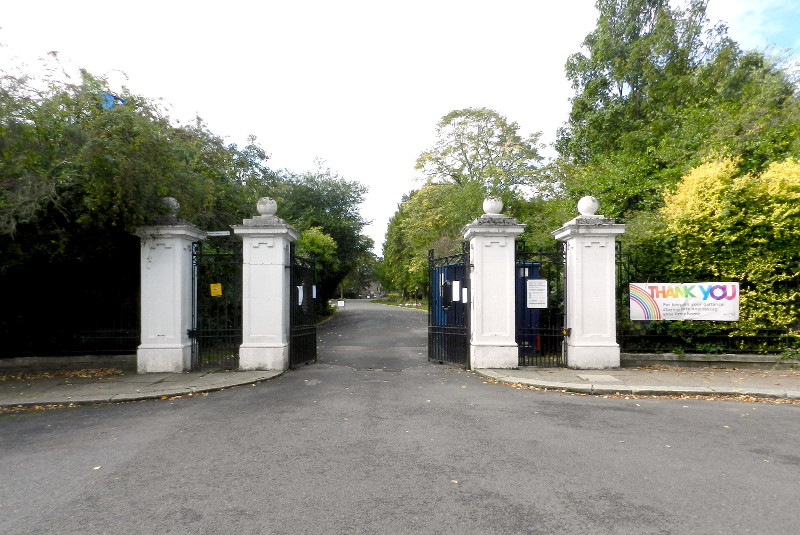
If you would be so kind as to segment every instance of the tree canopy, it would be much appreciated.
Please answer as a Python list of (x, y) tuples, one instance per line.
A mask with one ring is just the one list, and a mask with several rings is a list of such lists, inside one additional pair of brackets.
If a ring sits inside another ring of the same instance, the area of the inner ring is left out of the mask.
[[(596, 28), (586, 37), (581, 51), (568, 58), (565, 71), (575, 91), (568, 123), (559, 131), (556, 147), (560, 155), (553, 167), (563, 182), (565, 197), (573, 201), (586, 194), (599, 197), (602, 213), (628, 222), (627, 233), (620, 238), (637, 258), (637, 269), (651, 280), (672, 281), (725, 280), (741, 282), (741, 320), (732, 328), (741, 335), (769, 328), (797, 328), (798, 251), (791, 241), (795, 169), (800, 150), (797, 133), (800, 126), (800, 104), (795, 76), (781, 58), (766, 51), (744, 51), (728, 35), (724, 24), (711, 24), (706, 17), (707, 0), (689, 0), (680, 4), (666, 0), (597, 0), (599, 17)], [(679, 336), (716, 328), (688, 321), (648, 327)]]
[(717, 155), (736, 156), (740, 172), (761, 172), (770, 162), (797, 154), (798, 101), (795, 84), (778, 59), (756, 51), (744, 52), (728, 36), (724, 24), (710, 25), (706, 16), (707, 0), (690, 0), (680, 9), (667, 0), (597, 0), (599, 15), (596, 29), (585, 38), (583, 51), (570, 56), (565, 69), (575, 91), (568, 123), (560, 130), (556, 146), (563, 161), (572, 167), (564, 185), (573, 199), (589, 193), (598, 197), (607, 215), (628, 218), (639, 212), (659, 208), (664, 190), (675, 185), (682, 175), (707, 158)]
[(417, 160), (417, 169), (421, 171), (425, 181), (422, 187), (404, 196), (389, 224), (384, 245), (382, 271), (383, 280), (394, 289), (410, 293), (427, 286), (428, 251), (433, 250), (438, 257), (460, 251), (462, 239), (461, 230), (468, 223), (481, 215), (483, 200), (489, 195), (502, 197), (506, 207), (504, 213), (534, 223), (525, 238), (539, 245), (553, 241), (551, 236), (542, 234), (542, 220), (550, 221), (551, 210), (560, 203), (547, 204), (543, 199), (554, 200), (556, 191), (551, 173), (545, 172), (539, 150), (539, 132), (523, 137), (519, 132), (519, 125), (496, 112), (486, 108), (466, 108), (447, 113), (436, 125), (436, 141), (432, 147), (422, 152)]
[[(175, 124), (153, 100), (126, 91), (111, 96), (106, 80), (84, 71), (67, 78), (47, 74), (42, 79), (0, 71), (0, 261), (0, 276), (14, 306), (0, 312), (0, 333), (25, 332), (24, 325), (56, 324), (53, 348), (92, 322), (105, 323), (119, 314), (108, 309), (125, 305), (135, 326), (139, 276), (139, 240), (132, 234), (136, 227), (155, 223), (165, 213), (164, 196), (176, 197), (180, 204), (179, 217), (206, 230), (222, 230), (254, 214), (257, 199), (267, 195), (280, 200), (282, 216), (304, 233), (301, 245), (317, 255), (324, 270), (322, 281), (323, 294), (345, 277), (372, 242), (361, 233), (365, 224), (358, 213), (365, 189), (359, 184), (335, 177), (328, 172), (300, 174), (272, 171), (267, 167), (268, 155), (252, 136), (242, 148), (211, 132), (200, 118), (188, 125)], [(34, 351), (19, 346), (19, 353)]]
[(540, 178), (539, 167), (542, 158), (538, 151), (541, 132), (522, 137), (519, 133), (519, 125), (506, 119), (495, 111), (484, 108), (468, 108), (450, 112), (439, 121), (436, 127), (437, 138), (434, 146), (422, 153), (417, 159), (416, 168), (422, 171), (428, 183), (450, 183), (462, 186), (472, 183), (480, 183), (486, 194), (501, 195), (522, 186), (536, 187)]
[(713, 280), (732, 280), (740, 283), (741, 316), (738, 326), (739, 331), (750, 332), (761, 329), (796, 328), (800, 309), (800, 257), (796, 249), (800, 240), (800, 161), (792, 159), (771, 163), (763, 172), (742, 174), (737, 171), (741, 163), (734, 158), (706, 162), (687, 173), (681, 180), (674, 191), (665, 195), (665, 203), (661, 211), (664, 225), (659, 242), (668, 246), (668, 253), (662, 256), (663, 270), (674, 278), (702, 278)]
[(463, 226), (480, 215), (484, 195), (479, 183), (472, 182), (461, 185), (453, 183), (439, 184), (429, 184), (405, 196), (389, 223), (383, 253), (384, 262), (383, 269), (386, 280), (393, 289), (408, 293), (427, 287), (428, 251), (432, 248), (437, 256), (448, 255), (459, 249), (462, 240), (460, 232)]
[[(317, 245), (325, 249), (335, 244), (335, 254), (322, 254), (308, 247), (308, 252), (317, 252), (317, 275), (320, 288), (320, 301), (324, 302), (334, 295), (336, 288), (354, 268), (363, 262), (364, 255), (370, 252), (374, 244), (370, 238), (362, 234), (364, 228), (368, 223), (360, 214), (358, 209), (363, 200), (367, 190), (362, 184), (344, 179), (329, 169), (320, 166), (316, 171), (298, 174), (286, 171), (279, 174), (279, 178), (270, 185), (270, 195), (278, 202), (278, 214), (305, 234), (312, 233), (316, 236), (314, 240)], [(312, 236), (301, 239), (301, 245), (308, 242)], [(318, 234), (326, 235), (332, 242), (324, 238)], [(323, 241), (329, 245), (321, 245)]]

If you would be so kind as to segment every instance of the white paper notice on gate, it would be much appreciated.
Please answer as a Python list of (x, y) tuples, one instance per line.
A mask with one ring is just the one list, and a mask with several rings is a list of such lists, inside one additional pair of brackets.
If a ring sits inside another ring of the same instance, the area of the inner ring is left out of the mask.
[(528, 279), (526, 282), (526, 296), (527, 308), (542, 309), (546, 309), (548, 305), (548, 281), (545, 279)]
[(695, 320), (718, 321), (737, 321), (739, 317), (739, 284), (735, 282), (704, 282), (700, 283), (633, 283), (629, 284), (630, 320)]

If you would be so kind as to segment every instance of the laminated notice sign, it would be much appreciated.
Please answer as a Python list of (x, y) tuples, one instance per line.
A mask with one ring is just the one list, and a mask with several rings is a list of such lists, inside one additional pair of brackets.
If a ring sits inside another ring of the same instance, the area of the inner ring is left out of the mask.
[(527, 308), (547, 309), (548, 304), (548, 281), (545, 279), (528, 279), (526, 282), (526, 296)]
[(697, 320), (720, 321), (737, 321), (739, 317), (739, 284), (734, 282), (703, 282), (701, 283), (630, 283), (629, 288), (630, 316), (631, 320)]

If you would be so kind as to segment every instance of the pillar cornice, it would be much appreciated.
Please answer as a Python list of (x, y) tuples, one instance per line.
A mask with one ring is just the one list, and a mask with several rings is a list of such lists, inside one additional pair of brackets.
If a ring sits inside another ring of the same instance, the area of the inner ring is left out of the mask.
[(614, 219), (601, 216), (579, 216), (566, 223), (565, 225), (551, 233), (556, 240), (565, 241), (570, 238), (582, 235), (603, 236), (619, 235), (625, 232), (626, 225), (616, 223)]
[(149, 239), (155, 239), (168, 237), (175, 238), (181, 238), (192, 241), (199, 241), (207, 238), (207, 233), (192, 224), (184, 222), (168, 225), (141, 226), (136, 228), (135, 235), (144, 240)]
[(462, 234), (465, 240), (470, 240), (474, 237), (481, 236), (516, 236), (522, 233), (526, 225), (518, 223), (516, 219), (510, 217), (485, 214), (465, 226), (462, 230)]
[(241, 237), (283, 236), (292, 241), (296, 241), (299, 236), (299, 232), (291, 226), (284, 222), (281, 224), (250, 225), (235, 225), (231, 226), (234, 235)]

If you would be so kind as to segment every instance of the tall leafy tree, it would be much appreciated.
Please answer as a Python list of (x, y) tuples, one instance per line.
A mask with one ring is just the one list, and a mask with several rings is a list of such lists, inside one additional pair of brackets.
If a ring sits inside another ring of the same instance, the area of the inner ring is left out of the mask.
[(495, 111), (485, 108), (468, 108), (450, 112), (439, 121), (436, 128), (437, 137), (435, 145), (418, 156), (416, 166), (430, 183), (449, 183), (463, 186), (470, 183), (479, 183), (487, 194), (499, 195), (524, 186), (541, 188), (539, 166), (542, 158), (539, 152), (539, 139), (541, 132), (524, 137), (519, 134), (519, 125), (506, 119)]
[(651, 119), (658, 106), (677, 106), (688, 96), (685, 85), (688, 77), (700, 61), (705, 49), (702, 38), (706, 1), (692, 0), (685, 12), (671, 8), (669, 0), (597, 0), (599, 15), (596, 29), (587, 36), (583, 43), (585, 51), (573, 54), (566, 63), (566, 74), (576, 92), (567, 128), (562, 129), (557, 145), (561, 154), (584, 163), (597, 154), (619, 150), (621, 141), (625, 140), (634, 148), (645, 149), (646, 145), (636, 147), (642, 140), (630, 135), (633, 128)]
[[(138, 226), (153, 223), (164, 213), (163, 196), (175, 196), (181, 203), (180, 217), (210, 229), (220, 229), (252, 213), (253, 199), (268, 181), (264, 153), (252, 141), (244, 151), (226, 144), (199, 120), (193, 125), (175, 127), (151, 100), (127, 92), (104, 102), (105, 81), (84, 71), (66, 79), (48, 76), (42, 80), (4, 72), (0, 75), (0, 274), (9, 306), (0, 308), (0, 332), (7, 341), (0, 356), (76, 350), (77, 332), (110, 328), (129, 334), (127, 351), (135, 347), (138, 321), (139, 241), (131, 232)], [(47, 336), (27, 334), (28, 327), (49, 325)]]
[(432, 249), (437, 256), (452, 254), (460, 249), (462, 227), (482, 213), (481, 207), (484, 195), (479, 183), (462, 184), (446, 183), (442, 184), (430, 184), (405, 196), (397, 211), (390, 221), (384, 246), (384, 272), (392, 288), (408, 294), (427, 286), (428, 251)]
[(370, 287), (378, 278), (377, 268), (378, 262), (378, 258), (370, 251), (364, 253), (340, 284), (341, 293), (352, 298), (361, 295), (366, 295), (370, 292)]
[(383, 277), (395, 289), (408, 293), (427, 286), (427, 258), (429, 249), (439, 256), (453, 253), (460, 250), (462, 227), (482, 214), (482, 200), (489, 195), (501, 197), (508, 208), (505, 212), (510, 215), (531, 214), (526, 208), (529, 200), (553, 197), (555, 192), (552, 174), (543, 172), (539, 141), (540, 133), (521, 136), (518, 124), (487, 108), (468, 108), (451, 111), (436, 124), (436, 140), (433, 146), (420, 154), (416, 166), (424, 176), (425, 186), (404, 197), (389, 225), (384, 246)]
[(712, 154), (737, 155), (741, 172), (761, 170), (770, 162), (796, 153), (797, 97), (794, 83), (778, 61), (757, 52), (742, 52), (722, 25), (709, 25), (706, 16), (707, 0), (689, 0), (679, 9), (667, 0), (597, 0), (599, 15), (596, 29), (585, 38), (583, 51), (570, 57), (565, 70), (576, 92), (567, 125), (559, 131), (557, 145), (560, 155), (572, 168), (565, 185), (573, 198), (589, 193), (600, 197), (606, 215), (629, 217), (637, 212), (655, 209), (662, 204), (662, 192), (676, 183), (683, 174)]
[(367, 188), (358, 182), (345, 180), (329, 169), (320, 166), (316, 171), (300, 174), (285, 172), (270, 185), (269, 193), (278, 203), (278, 215), (301, 231), (316, 229), (333, 240), (336, 253), (332, 256), (318, 258), (318, 277), (322, 302), (334, 296), (337, 286), (359, 263), (373, 246), (372, 240), (361, 233), (368, 222), (359, 214), (359, 207), (364, 198)]
[(406, 293), (412, 288), (420, 284), (424, 286), (426, 278), (418, 269), (412, 269), (411, 262), (416, 252), (412, 245), (410, 234), (404, 231), (403, 227), (408, 218), (405, 207), (414, 192), (403, 196), (402, 200), (388, 224), (386, 236), (383, 245), (383, 259), (381, 275), (385, 288)]
[(36, 223), (56, 211), (66, 223), (89, 227), (113, 226), (132, 231), (136, 226), (152, 222), (163, 210), (161, 197), (169, 195), (179, 199), (182, 207), (181, 218), (209, 227), (234, 222), (248, 212), (241, 201), (247, 197), (245, 178), (261, 185), (266, 179), (265, 154), (252, 142), (243, 152), (210, 132), (201, 120), (190, 126), (174, 126), (153, 102), (137, 95), (124, 94), (113, 107), (102, 107), (101, 101), (106, 85), (104, 80), (83, 71), (79, 83), (66, 83), (45, 79), (47, 89), (38, 88), (43, 82), (5, 75), (0, 81), (0, 106), (6, 112), (0, 119), (0, 146), (4, 156), (0, 162), (0, 233), (13, 234), (20, 223)]

